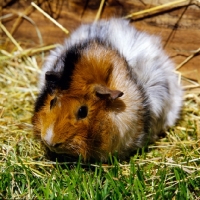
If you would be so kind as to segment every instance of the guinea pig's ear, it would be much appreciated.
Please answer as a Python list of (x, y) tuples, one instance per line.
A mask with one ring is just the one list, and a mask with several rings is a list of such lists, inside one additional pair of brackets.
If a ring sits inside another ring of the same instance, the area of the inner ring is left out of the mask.
[(110, 99), (114, 100), (122, 96), (124, 93), (118, 90), (112, 90), (107, 87), (101, 85), (97, 85), (96, 87), (95, 85), (95, 91), (97, 95), (97, 96), (108, 97)]
[(61, 77), (61, 73), (59, 72), (51, 71), (47, 71), (45, 74), (45, 79), (47, 84), (47, 88), (51, 94), (52, 92), (53, 94), (54, 89), (58, 86), (58, 83)]

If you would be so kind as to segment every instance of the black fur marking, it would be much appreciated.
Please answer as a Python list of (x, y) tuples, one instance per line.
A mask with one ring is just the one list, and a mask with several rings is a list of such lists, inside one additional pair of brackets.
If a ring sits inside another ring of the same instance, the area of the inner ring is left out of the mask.
[(58, 80), (59, 80), (61, 76), (60, 72), (51, 71), (47, 71), (45, 75), (45, 80), (48, 82), (58, 82)]
[(81, 55), (80, 54), (81, 50), (83, 49), (82, 45), (78, 45), (80, 46), (75, 46), (68, 50), (67, 52), (62, 58), (64, 66), (64, 69), (62, 73), (61, 77), (59, 81), (58, 86), (61, 90), (65, 90), (69, 89), (71, 80), (71, 77), (73, 73), (75, 66), (75, 65), (78, 61)]
[(46, 91), (46, 87), (44, 90), (43, 88), (43, 92), (42, 90), (36, 100), (35, 104), (35, 108), (34, 111), (37, 112), (41, 109), (41, 106), (42, 108), (45, 104), (45, 101), (49, 93)]
[[(151, 129), (150, 131), (152, 121), (151, 112), (151, 106), (149, 100), (149, 98), (144, 88), (138, 79), (136, 74), (135, 74), (133, 70), (131, 70), (129, 74), (130, 74), (131, 78), (135, 83), (137, 86), (139, 91), (140, 91), (142, 98), (143, 96), (142, 102), (143, 108), (145, 112), (143, 112), (143, 119), (144, 119), (143, 121), (144, 125), (143, 129), (144, 133), (149, 134), (147, 133), (152, 134), (150, 133)], [(128, 68), (131, 69), (131, 67)], [(127, 65), (128, 67), (128, 64)]]
[(141, 91), (143, 95), (141, 96), (145, 97), (143, 99), (142, 105), (143, 103), (144, 109), (145, 111), (143, 115), (144, 121), (144, 133), (148, 133), (150, 132), (151, 122), (152, 122), (151, 115), (151, 107), (149, 101), (149, 99), (144, 89), (141, 84), (138, 87), (140, 91)]

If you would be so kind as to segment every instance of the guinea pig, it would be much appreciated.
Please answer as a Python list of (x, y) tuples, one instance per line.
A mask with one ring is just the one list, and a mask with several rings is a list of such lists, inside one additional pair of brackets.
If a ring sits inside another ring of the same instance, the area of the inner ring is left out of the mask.
[(174, 125), (178, 118), (182, 105), (182, 88), (178, 82), (178, 78), (172, 62), (162, 49), (161, 41), (158, 37), (136, 30), (128, 21), (121, 19), (113, 18), (108, 20), (102, 20), (89, 24), (82, 25), (69, 36), (66, 40), (63, 46), (60, 46), (50, 53), (42, 69), (39, 84), (40, 92), (36, 101), (33, 119), (34, 135), (39, 136), (44, 144), (53, 152), (60, 154), (66, 154), (72, 156), (81, 156), (85, 161), (92, 159), (106, 161), (109, 154), (113, 154), (118, 151), (118, 157), (122, 160), (130, 156), (133, 151), (155, 141), (166, 129)]

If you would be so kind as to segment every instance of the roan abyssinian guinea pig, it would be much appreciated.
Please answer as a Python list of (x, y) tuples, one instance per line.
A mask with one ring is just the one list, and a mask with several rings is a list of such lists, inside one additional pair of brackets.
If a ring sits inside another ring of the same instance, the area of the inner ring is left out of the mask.
[(84, 160), (95, 159), (105, 161), (109, 153), (118, 152), (119, 158), (124, 159), (134, 150), (156, 140), (161, 132), (162, 134), (168, 127), (173, 126), (178, 118), (182, 104), (182, 90), (179, 84), (177, 75), (174, 71), (174, 66), (162, 49), (160, 38), (139, 31), (130, 25), (128, 21), (116, 18), (108, 20), (103, 20), (90, 24), (82, 25), (67, 39), (63, 45), (52, 51), (42, 69), (40, 80), (40, 92), (35, 104), (35, 109), (33, 118), (34, 134), (40, 137), (44, 144), (53, 152), (75, 156), (81, 155)]

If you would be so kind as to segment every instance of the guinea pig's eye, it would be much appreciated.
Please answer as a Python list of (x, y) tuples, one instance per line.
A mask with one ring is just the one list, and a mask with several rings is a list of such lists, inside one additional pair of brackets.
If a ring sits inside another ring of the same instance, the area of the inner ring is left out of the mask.
[(78, 119), (84, 119), (86, 116), (87, 118), (88, 110), (87, 106), (81, 106), (78, 111)]
[(56, 97), (50, 101), (50, 109), (51, 109), (56, 105), (57, 99)]

